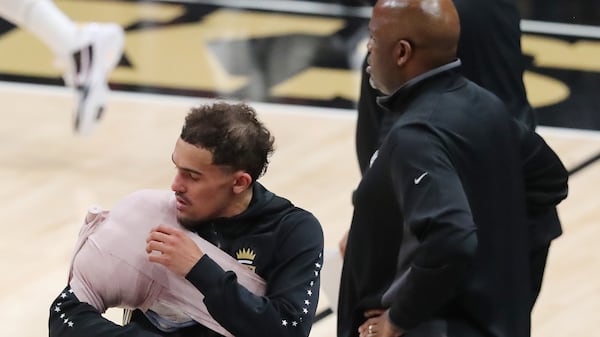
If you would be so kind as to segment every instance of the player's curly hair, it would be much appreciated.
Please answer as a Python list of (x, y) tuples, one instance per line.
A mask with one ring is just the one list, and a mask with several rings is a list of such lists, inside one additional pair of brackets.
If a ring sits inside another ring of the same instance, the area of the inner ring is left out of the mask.
[(242, 170), (247, 172), (255, 181), (266, 172), (269, 162), (269, 158), (274, 150), (274, 139), (268, 129), (257, 118), (256, 111), (251, 107), (243, 103), (231, 104), (224, 102), (214, 103), (193, 107), (186, 117), (180, 136), (185, 142), (205, 149), (211, 152), (213, 156), (213, 164), (226, 166), (234, 170)]

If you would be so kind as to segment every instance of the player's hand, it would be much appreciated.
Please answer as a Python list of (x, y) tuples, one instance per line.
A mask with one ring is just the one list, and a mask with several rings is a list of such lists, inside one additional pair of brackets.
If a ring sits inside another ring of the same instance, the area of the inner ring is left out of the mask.
[(168, 226), (161, 225), (151, 230), (147, 239), (146, 251), (148, 255), (149, 261), (163, 265), (175, 273), (181, 276), (187, 275), (192, 268), (204, 254), (200, 248), (196, 244), (185, 232), (176, 228)]

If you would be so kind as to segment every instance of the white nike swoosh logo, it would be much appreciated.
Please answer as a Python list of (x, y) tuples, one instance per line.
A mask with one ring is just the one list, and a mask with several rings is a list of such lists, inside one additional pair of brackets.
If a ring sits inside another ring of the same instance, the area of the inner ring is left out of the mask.
[(379, 150), (376, 150), (373, 154), (371, 158), (370, 157), (369, 168), (372, 167), (372, 166), (376, 159), (377, 159)]
[(419, 176), (419, 177), (414, 179), (414, 181), (415, 185), (419, 184), (423, 178), (427, 175), (428, 175), (428, 172), (424, 172), (424, 173)]

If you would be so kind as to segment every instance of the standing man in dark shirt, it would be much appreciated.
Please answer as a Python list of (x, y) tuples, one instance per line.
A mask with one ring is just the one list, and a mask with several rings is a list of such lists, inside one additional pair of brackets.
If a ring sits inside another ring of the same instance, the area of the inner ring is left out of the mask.
[(369, 83), (384, 95), (377, 101), (387, 114), (392, 117), (389, 129), (371, 160), (355, 193), (355, 208), (349, 233), (342, 274), (338, 318), (338, 337), (359, 336), (363, 337), (388, 336), (466, 337), (475, 336), (526, 337), (530, 335), (531, 293), (530, 235), (528, 226), (530, 219), (550, 213), (567, 194), (567, 172), (559, 159), (539, 135), (511, 117), (504, 103), (491, 93), (462, 76), (459, 71), (460, 61), (456, 56), (460, 30), (458, 14), (451, 0), (379, 0), (375, 6), (369, 26), (368, 65)]
[[(318, 301), (323, 244), (323, 232), (318, 220), (309, 212), (295, 206), (289, 201), (272, 193), (257, 181), (267, 168), (268, 159), (273, 150), (273, 137), (257, 118), (255, 110), (244, 104), (215, 103), (192, 109), (187, 116), (171, 157), (175, 167), (175, 174), (171, 187), (174, 194), (172, 202), (167, 203), (140, 201), (126, 213), (126, 218), (144, 218), (136, 212), (150, 212), (147, 207), (153, 207), (152, 212), (175, 214), (180, 229), (155, 223), (143, 237), (130, 237), (131, 245), (145, 239), (148, 245), (134, 252), (139, 261), (148, 261), (163, 274), (174, 273), (169, 277), (186, 278), (204, 297), (203, 301), (212, 319), (233, 336), (274, 336), (307, 337), (311, 329)], [(81, 295), (111, 288), (104, 284), (95, 288), (94, 284), (102, 280), (83, 274), (84, 285), (77, 288), (69, 286), (55, 299), (50, 310), (49, 337), (140, 336), (201, 337), (222, 335), (192, 320), (180, 320), (188, 314), (175, 306), (170, 312), (159, 300), (149, 304), (147, 310), (136, 310), (129, 325), (119, 326), (103, 318), (98, 308), (79, 300), (77, 290), (83, 288)], [(252, 293), (239, 282), (237, 274), (221, 266), (186, 234), (186, 230), (195, 233), (218, 250), (243, 263), (266, 282), (264, 295)], [(111, 260), (100, 259), (86, 263), (100, 265), (113, 262), (118, 251), (109, 240), (106, 245), (99, 241), (94, 242), (100, 250), (112, 249)], [(121, 294), (139, 291), (134, 283), (120, 290)], [(114, 288), (119, 275), (117, 269), (114, 276)], [(122, 259), (131, 256), (116, 256)]]
[[(457, 55), (461, 61), (460, 72), (467, 78), (498, 96), (507, 106), (507, 110), (510, 114), (533, 130), (536, 126), (535, 114), (528, 100), (523, 80), (526, 63), (526, 57), (522, 54), (521, 43), (520, 16), (515, 0), (452, 0), (458, 12), (461, 27)], [(382, 96), (381, 92), (369, 85), (369, 76), (366, 72), (366, 56), (363, 64), (356, 130), (356, 152), (360, 170), (363, 174), (368, 167), (371, 158), (387, 134), (396, 117), (387, 113), (377, 103), (377, 97)], [(541, 288), (548, 252), (551, 242), (562, 234), (561, 224), (557, 212), (553, 211), (530, 219), (531, 243), (532, 282), (531, 286), (533, 290), (531, 301), (532, 308)], [(346, 243), (346, 236), (340, 243), (342, 254)], [(373, 4), (377, 1), (362, 1)]]

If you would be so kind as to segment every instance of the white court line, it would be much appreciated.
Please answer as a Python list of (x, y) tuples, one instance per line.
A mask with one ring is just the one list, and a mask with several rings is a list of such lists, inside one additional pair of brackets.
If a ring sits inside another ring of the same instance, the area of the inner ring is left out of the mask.
[(523, 33), (532, 33), (553, 34), (562, 36), (585, 37), (589, 38), (600, 39), (600, 27), (595, 26), (560, 23), (529, 20), (522, 20), (520, 25)]
[[(321, 107), (291, 104), (271, 103), (236, 99), (234, 98), (217, 98), (197, 97), (152, 93), (138, 92), (116, 91), (110, 91), (108, 105), (111, 99), (125, 100), (140, 103), (164, 103), (181, 104), (191, 106), (219, 101), (236, 102), (244, 102), (253, 107), (259, 114), (263, 112), (267, 113), (299, 115), (309, 115), (332, 118), (351, 119), (356, 119), (356, 110), (330, 107)], [(33, 94), (48, 93), (57, 95), (63, 97), (69, 97), (74, 94), (72, 90), (64, 86), (14, 82), (0, 81), (0, 90), (6, 90), (17, 91)]]
[[(320, 107), (288, 104), (270, 103), (241, 100), (252, 106), (259, 112), (277, 113), (297, 115), (306, 114), (324, 117), (332, 117), (346, 119), (356, 119), (357, 110), (351, 109)], [(134, 102), (155, 103), (167, 103), (184, 104), (190, 106), (218, 101), (219, 99), (200, 97), (194, 97), (163, 94), (129, 92), (121, 91), (110, 91), (111, 99), (115, 99), (126, 100)], [(50, 93), (65, 97), (72, 96), (72, 91), (63, 86), (0, 81), (0, 90), (13, 91), (17, 90), (23, 92), (34, 94), (45, 93)], [(540, 134), (544, 134), (566, 138), (578, 138), (600, 140), (600, 131), (558, 127), (540, 126), (536, 129)], [(240, 100), (230, 99), (222, 99), (231, 102), (240, 102)]]
[(554, 136), (566, 139), (578, 139), (593, 140), (600, 141), (600, 130), (592, 130), (569, 128), (560, 127), (542, 126), (537, 126), (537, 132), (542, 135)]

